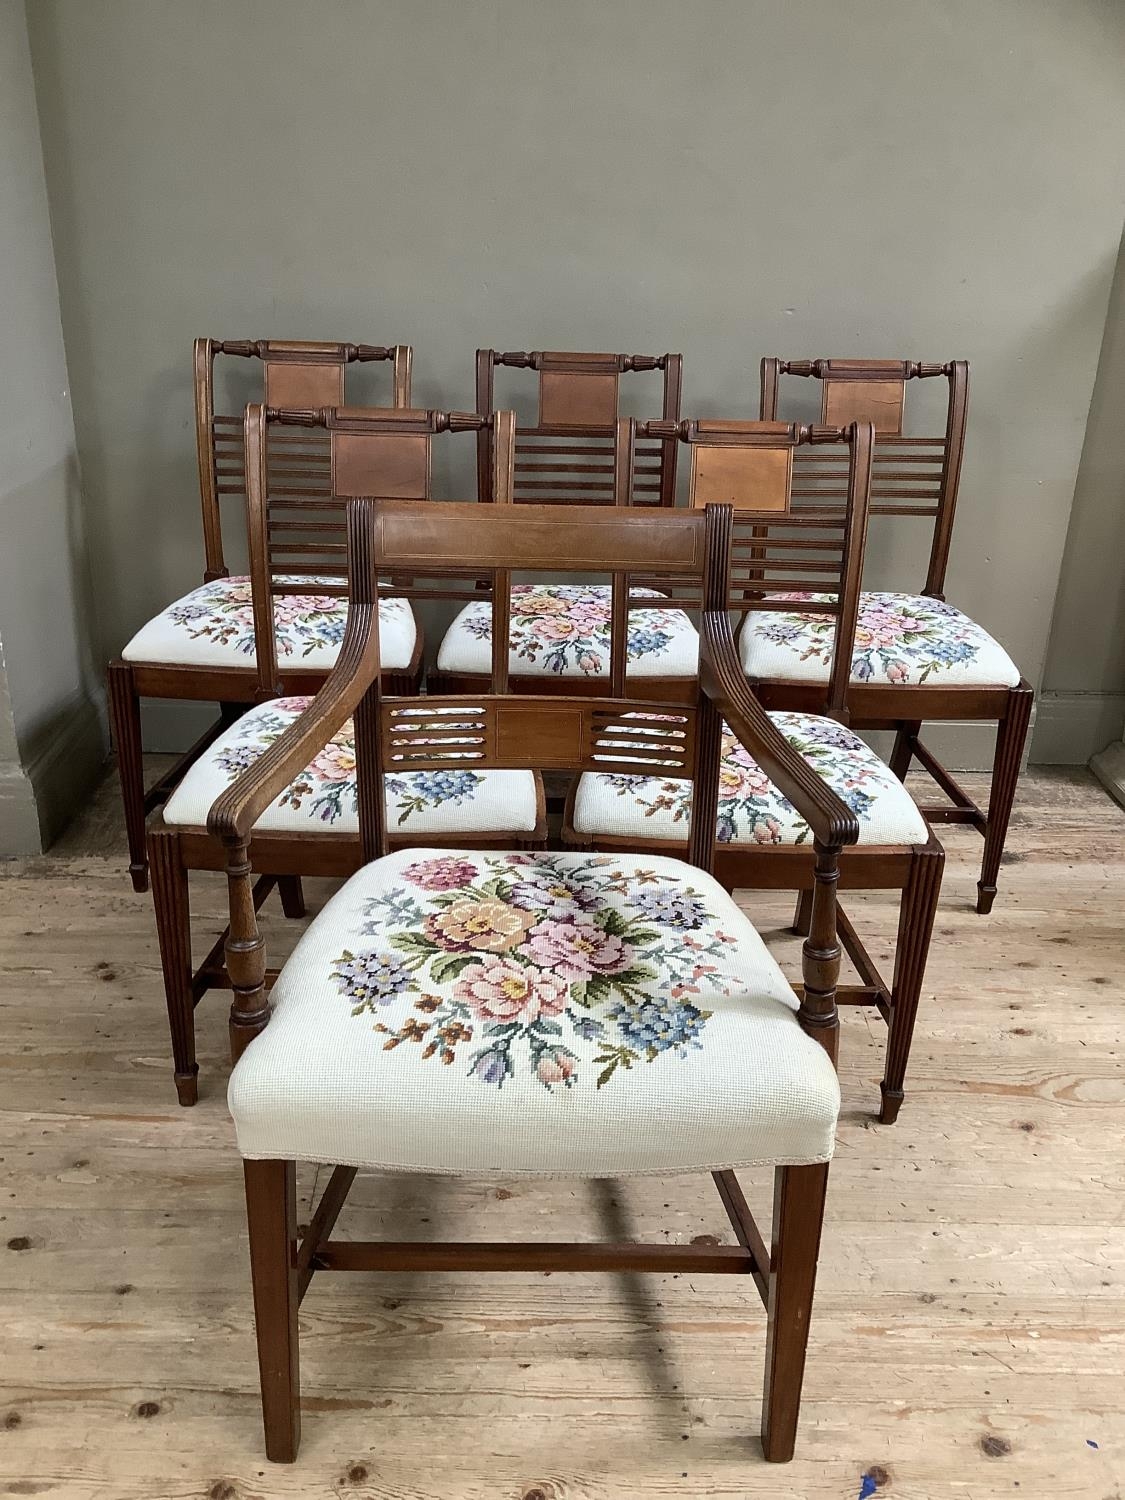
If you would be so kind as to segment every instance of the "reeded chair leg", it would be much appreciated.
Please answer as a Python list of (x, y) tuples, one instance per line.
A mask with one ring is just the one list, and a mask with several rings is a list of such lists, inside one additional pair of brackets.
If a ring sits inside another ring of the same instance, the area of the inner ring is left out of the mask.
[(904, 1082), (935, 916), (937, 910), (945, 859), (944, 851), (934, 839), (930, 844), (915, 850), (907, 882), (901, 896), (891, 1007), (884, 1078), (881, 1083), (880, 1123), (891, 1124), (897, 1119), (904, 1097)]
[(306, 910), (301, 879), (299, 876), (279, 876), (278, 881), (278, 888), (284, 915), (291, 919), (300, 919), (306, 915)]
[(198, 1065), (196, 1059), (188, 875), (181, 856), (179, 835), (173, 830), (154, 828), (148, 835), (148, 856), (173, 1055), (175, 1082), (180, 1105), (193, 1106), (198, 1098)]
[(765, 1459), (772, 1462), (786, 1462), (793, 1458), (827, 1185), (828, 1163), (776, 1168), (770, 1264), (766, 1360), (761, 1432)]
[(244, 1170), (255, 1320), (267, 1457), (274, 1462), (288, 1463), (296, 1460), (300, 1439), (298, 1320), (298, 1280), (296, 1266), (296, 1200), (295, 1163), (286, 1161), (245, 1161)]
[(1009, 695), (1007, 712), (998, 726), (981, 874), (978, 884), (977, 913), (987, 914), (991, 911), (997, 891), (997, 878), (1005, 843), (1033, 701), (1033, 691), (1028, 683), (1022, 681)]
[(130, 861), (129, 868), (134, 890), (141, 894), (149, 888), (145, 844), (145, 796), (139, 699), (135, 689), (133, 670), (128, 662), (117, 660), (109, 664), (107, 671), (108, 700), (112, 737), (117, 759)]

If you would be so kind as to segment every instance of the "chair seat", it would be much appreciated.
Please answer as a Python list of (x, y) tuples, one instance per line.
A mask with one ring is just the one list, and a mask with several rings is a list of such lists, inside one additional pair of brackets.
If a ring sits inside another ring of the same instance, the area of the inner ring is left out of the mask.
[[(418, 836), (533, 833), (540, 823), (542, 800), (538, 775), (530, 770), (478, 770), (460, 769), (393, 774), (384, 777), (388, 833)], [(202, 826), (216, 797), (298, 718), (312, 700), (307, 697), (285, 697), (257, 705), (224, 731), (190, 768), (163, 809), (165, 824)], [(359, 836), (354, 730), (350, 721), (262, 815), (255, 826), (258, 832), (302, 833), (326, 831)]]
[[(510, 673), (524, 675), (587, 677), (609, 674), (611, 589), (603, 585), (515, 584), (511, 589)], [(692, 678), (698, 672), (698, 636), (688, 616), (681, 610), (655, 609), (629, 612), (627, 661), (630, 676)], [(491, 671), (492, 605), (487, 599), (467, 605), (454, 619), (439, 648), (436, 669), (448, 673), (487, 674)], [(662, 597), (657, 590), (632, 589), (633, 597)]]
[[(1002, 646), (965, 614), (941, 600), (906, 593), (866, 592), (861, 595), (851, 673), (851, 682), (913, 686), (1016, 686), (1022, 674)], [(748, 676), (759, 681), (828, 682), (835, 639), (835, 620), (827, 615), (797, 611), (757, 612), (747, 615), (739, 640), (742, 664)], [(828, 600), (830, 594), (784, 593), (773, 597), (785, 600)]]
[(826, 1052), (797, 1024), (797, 999), (752, 925), (711, 877), (675, 859), (574, 853), (455, 852), (412, 848), (375, 861), (353, 876), (309, 926), (272, 990), (273, 1017), (233, 1071), (228, 1098), (242, 1155), (420, 1172), (604, 1176), (717, 1168), (761, 1162), (805, 1164), (830, 1158), (839, 1103), (837, 1079)]
[[(216, 579), (197, 588), (162, 611), (141, 628), (121, 653), (126, 661), (205, 667), (252, 668), (255, 660), (255, 638), (250, 577)], [(277, 656), (282, 665), (326, 670), (335, 665), (343, 638), (347, 613), (347, 599), (336, 595), (280, 595), (273, 598)], [(393, 598), (380, 604), (380, 653), (384, 670), (405, 670), (412, 662), (418, 630), (408, 602)], [(313, 586), (340, 580), (286, 577), (277, 580), (286, 583), (306, 582)]]
[[(856, 813), (860, 827), (859, 843), (873, 845), (914, 845), (928, 841), (927, 825), (913, 798), (885, 764), (859, 737), (830, 718), (800, 713), (771, 712), (770, 717), (784, 735)], [(689, 836), (691, 780), (589, 772), (580, 777), (574, 798), (572, 824), (574, 831), (583, 836), (684, 841)], [(811, 829), (724, 724), (717, 835), (719, 843), (750, 845), (811, 843)]]

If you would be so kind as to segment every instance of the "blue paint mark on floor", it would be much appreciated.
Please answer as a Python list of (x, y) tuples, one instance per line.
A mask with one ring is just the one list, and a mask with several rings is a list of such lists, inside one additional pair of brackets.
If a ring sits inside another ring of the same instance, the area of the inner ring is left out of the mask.
[(864, 1474), (861, 1479), (861, 1486), (857, 1500), (868, 1500), (876, 1494), (877, 1486), (875, 1480), (868, 1474)]
[(1099, 1444), (1095, 1441), (1087, 1438), (1086, 1442), (1088, 1447), (1096, 1450), (1099, 1448)]

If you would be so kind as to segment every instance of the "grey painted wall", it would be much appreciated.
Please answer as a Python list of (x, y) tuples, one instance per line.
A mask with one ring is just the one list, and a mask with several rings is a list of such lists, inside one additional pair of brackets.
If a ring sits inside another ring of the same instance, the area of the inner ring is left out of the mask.
[(1109, 309), (1070, 520), (1044, 674), (1044, 688), (1033, 748), (1035, 760), (1079, 764), (1120, 736), (1125, 722), (1125, 242), (1123, 238)]
[[(412, 341), (419, 403), (468, 405), (475, 345), (684, 351), (687, 412), (754, 411), (761, 354), (968, 357), (973, 363), (972, 416), (949, 594), (1003, 639), (1038, 684), (1121, 227), (1125, 154), (1125, 6), (1106, 0), (874, 0), (843, 7), (824, 0), (614, 0), (371, 0), (310, 6), (301, 0), (37, 0), (30, 16), (68, 353), (91, 528), (100, 653), (107, 657), (159, 605), (199, 580), (201, 555), (190, 403), (190, 341), (197, 334)], [(925, 538), (900, 528), (874, 537), (870, 582), (922, 580)], [(985, 736), (962, 737), (961, 764), (987, 760)]]
[(25, 10), (22, 0), (0, 1), (0, 378), (0, 854), (33, 852), (46, 844), (83, 796), (104, 755), (104, 737), (95, 706), (100, 687), (91, 663), (88, 572), (83, 533), (84, 522)]

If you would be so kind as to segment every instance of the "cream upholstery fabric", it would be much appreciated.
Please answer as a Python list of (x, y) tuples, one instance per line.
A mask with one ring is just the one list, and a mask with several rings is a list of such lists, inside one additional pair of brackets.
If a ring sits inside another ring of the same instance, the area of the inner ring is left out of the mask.
[[(476, 770), (459, 768), (440, 771), (389, 774), (383, 779), (389, 832), (414, 836), (481, 833), (521, 833), (535, 830), (538, 807), (538, 773), (523, 770)], [(202, 826), (215, 799), (285, 731), (313, 700), (304, 696), (275, 699), (250, 709), (191, 766), (163, 810), (166, 824)], [(354, 731), (350, 721), (258, 821), (257, 830), (276, 832), (330, 831), (359, 834)]]
[(713, 879), (675, 859), (568, 853), (484, 853), (410, 849), (369, 864), (342, 888), (304, 934), (273, 989), (273, 1018), (233, 1070), (228, 1097), (241, 1152), (249, 1158), (301, 1159), (403, 1171), (606, 1176), (716, 1168), (760, 1161), (797, 1164), (829, 1159), (839, 1105), (838, 1083), (826, 1052), (797, 1025), (795, 996), (753, 927)]
[[(252, 668), (255, 664), (255, 638), (250, 578), (230, 577), (202, 585), (155, 616), (133, 638), (122, 652), (124, 660), (141, 663), (185, 664), (202, 667)], [(345, 628), (348, 601), (337, 595), (278, 595), (273, 601), (278, 662), (283, 666), (329, 669), (336, 663)], [(380, 604), (380, 654), (384, 671), (404, 670), (411, 662), (417, 636), (416, 623), (407, 600), (390, 598)], [(306, 582), (313, 588), (319, 580), (284, 578), (283, 582)]]
[[(967, 686), (1014, 686), (1022, 679), (1018, 668), (1000, 645), (971, 619), (944, 601), (908, 594), (878, 592), (862, 594), (851, 671), (851, 681), (900, 685)], [(748, 676), (763, 681), (827, 682), (830, 673), (835, 635), (835, 622), (830, 616), (800, 611), (799, 601), (831, 597), (817, 594), (778, 594), (779, 599), (792, 599), (797, 607), (791, 612), (757, 612), (747, 617), (739, 639), (742, 664)]]
[[(512, 674), (575, 677), (606, 675), (610, 670), (611, 588), (602, 585), (518, 584), (512, 587), (509, 661)], [(627, 671), (631, 677), (694, 677), (698, 669), (698, 636), (687, 614), (676, 609), (631, 610), (628, 625)], [(455, 618), (439, 648), (436, 666), (440, 672), (486, 674), (491, 671), (492, 609), (490, 600), (468, 604)], [(637, 588), (632, 595), (660, 597), (656, 591)]]
[[(830, 718), (804, 714), (775, 712), (769, 715), (784, 735), (858, 815), (861, 844), (910, 845), (927, 842), (927, 825), (911, 796), (880, 758), (856, 735)], [(579, 779), (573, 810), (573, 827), (579, 834), (647, 839), (686, 840), (690, 825), (691, 787), (690, 780), (588, 772)], [(717, 840), (725, 844), (811, 844), (810, 827), (724, 725)]]

